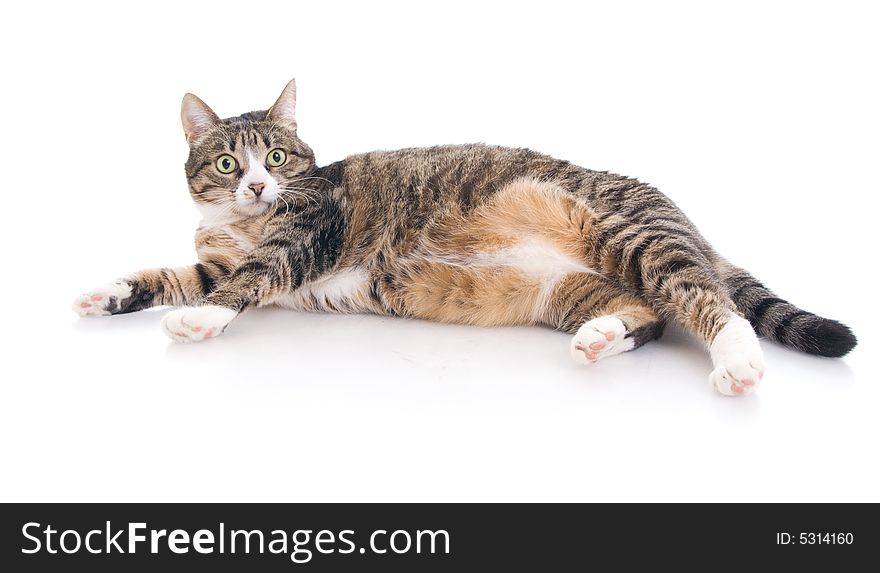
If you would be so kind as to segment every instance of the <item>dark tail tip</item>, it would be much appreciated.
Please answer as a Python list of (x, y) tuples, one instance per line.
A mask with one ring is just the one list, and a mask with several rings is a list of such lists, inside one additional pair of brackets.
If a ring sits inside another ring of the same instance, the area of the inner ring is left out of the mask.
[(802, 349), (808, 353), (828, 357), (842, 357), (852, 350), (857, 344), (857, 339), (849, 327), (835, 320), (820, 318), (800, 330)]

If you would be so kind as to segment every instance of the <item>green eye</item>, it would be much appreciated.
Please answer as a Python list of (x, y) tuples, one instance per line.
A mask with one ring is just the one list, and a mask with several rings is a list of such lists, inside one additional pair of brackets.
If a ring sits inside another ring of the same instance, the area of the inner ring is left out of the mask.
[(270, 151), (267, 156), (267, 162), (270, 166), (274, 167), (278, 167), (282, 165), (286, 162), (287, 157), (286, 153), (282, 150), (277, 148)]
[(231, 156), (227, 154), (223, 154), (217, 159), (216, 166), (219, 171), (224, 174), (232, 173), (236, 169), (237, 165), (236, 160)]

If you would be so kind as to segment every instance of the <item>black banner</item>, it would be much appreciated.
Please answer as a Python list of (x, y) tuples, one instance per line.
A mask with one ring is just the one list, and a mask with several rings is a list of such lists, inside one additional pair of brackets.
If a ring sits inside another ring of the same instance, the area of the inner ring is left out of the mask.
[(15, 504), (2, 506), (2, 564), (5, 571), (264, 571), (449, 571), (459, 567), (488, 566), (493, 570), (557, 571), (592, 567), (600, 570), (668, 566), (706, 570), (733, 565), (754, 568), (807, 566), (844, 570), (857, 563), (869, 569), (876, 567), (880, 537), (877, 505), (803, 504), (442, 504)]

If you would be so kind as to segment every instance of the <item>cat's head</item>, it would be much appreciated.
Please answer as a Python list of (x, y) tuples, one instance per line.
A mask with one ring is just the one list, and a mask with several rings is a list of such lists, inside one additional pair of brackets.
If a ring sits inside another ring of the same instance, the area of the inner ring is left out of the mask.
[(237, 117), (221, 119), (200, 98), (188, 93), (183, 98), (181, 113), (183, 128), (191, 151), (185, 167), (191, 195), (206, 219), (219, 220), (258, 215), (265, 212), (277, 201), (283, 201), (286, 194), (296, 195), (296, 188), (301, 187), (315, 168), (314, 153), (297, 135), (295, 116), (296, 86), (293, 80), (287, 85), (275, 104), (267, 111), (250, 112)]

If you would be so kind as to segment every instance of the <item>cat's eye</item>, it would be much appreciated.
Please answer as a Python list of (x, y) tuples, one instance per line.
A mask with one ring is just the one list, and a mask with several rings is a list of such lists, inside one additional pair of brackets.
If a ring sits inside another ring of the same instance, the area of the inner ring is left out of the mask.
[(224, 174), (232, 173), (236, 169), (237, 165), (236, 160), (231, 156), (227, 154), (223, 154), (217, 159), (216, 166), (219, 171)]
[(286, 153), (282, 150), (277, 148), (270, 151), (267, 156), (267, 162), (270, 166), (274, 167), (278, 167), (282, 165), (286, 162), (287, 157)]

